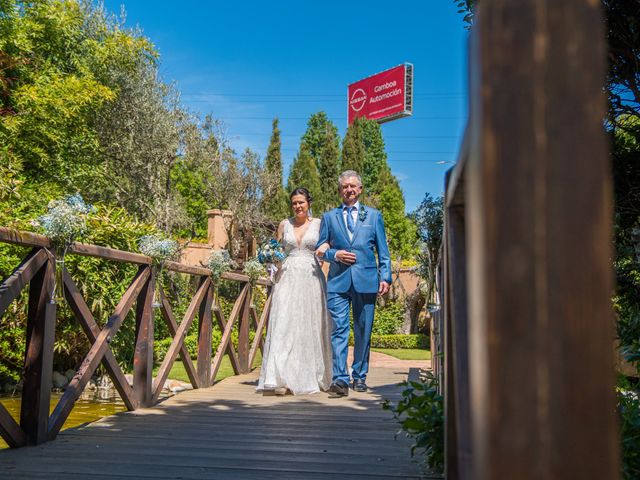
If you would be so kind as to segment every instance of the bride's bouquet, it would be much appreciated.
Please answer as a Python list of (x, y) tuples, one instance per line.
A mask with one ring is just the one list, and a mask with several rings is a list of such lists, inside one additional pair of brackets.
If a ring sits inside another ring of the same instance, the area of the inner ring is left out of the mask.
[(269, 276), (272, 281), (278, 269), (275, 264), (282, 261), (286, 258), (286, 254), (282, 245), (276, 239), (270, 239), (262, 244), (258, 249), (257, 256), (259, 262), (265, 266), (269, 274)]

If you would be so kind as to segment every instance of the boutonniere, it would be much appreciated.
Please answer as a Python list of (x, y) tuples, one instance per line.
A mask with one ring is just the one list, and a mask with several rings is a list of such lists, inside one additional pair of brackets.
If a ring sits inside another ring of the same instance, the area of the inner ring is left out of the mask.
[(363, 222), (366, 218), (367, 216), (367, 212), (364, 206), (362, 205), (361, 204), (359, 211), (359, 221)]

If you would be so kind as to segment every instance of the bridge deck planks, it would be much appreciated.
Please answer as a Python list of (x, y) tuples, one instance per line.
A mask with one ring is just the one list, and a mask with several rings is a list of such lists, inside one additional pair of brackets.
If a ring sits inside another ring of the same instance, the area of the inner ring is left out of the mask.
[(89, 477), (108, 480), (123, 479), (255, 479), (306, 479), (337, 478), (368, 479), (421, 478), (419, 465), (409, 455), (410, 440), (401, 435), (394, 439), (399, 424), (381, 406), (383, 399), (398, 400), (402, 391), (396, 384), (406, 378), (406, 369), (374, 368), (369, 376), (370, 392), (365, 394), (351, 393), (348, 398), (330, 399), (323, 393), (307, 396), (263, 396), (255, 392), (258, 371), (228, 378), (211, 388), (183, 392), (151, 408), (117, 414), (87, 425), (62, 432), (57, 440), (37, 446), (0, 452), (0, 478), (23, 479), (76, 479)]

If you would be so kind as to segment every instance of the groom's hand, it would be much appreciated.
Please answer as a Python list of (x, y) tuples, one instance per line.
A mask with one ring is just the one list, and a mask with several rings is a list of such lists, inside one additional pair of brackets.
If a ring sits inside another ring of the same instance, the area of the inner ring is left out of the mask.
[(379, 285), (379, 289), (378, 293), (381, 295), (384, 295), (389, 291), (390, 287), (389, 283), (385, 282), (386, 281), (381, 281)]
[(345, 264), (350, 265), (354, 264), (356, 261), (356, 257), (355, 253), (349, 252), (345, 250), (338, 250), (335, 255), (336, 260), (340, 262)]

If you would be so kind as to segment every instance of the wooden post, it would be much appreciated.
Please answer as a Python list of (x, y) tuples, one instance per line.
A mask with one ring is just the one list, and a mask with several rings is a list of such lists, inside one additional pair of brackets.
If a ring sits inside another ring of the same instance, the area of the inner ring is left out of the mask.
[(24, 369), (24, 382), (21, 406), (20, 424), (26, 435), (29, 444), (38, 444), (48, 440), (48, 426), (50, 399), (52, 384), (53, 352), (56, 318), (56, 304), (51, 303), (51, 297), (55, 274), (54, 263), (50, 258), (40, 269), (30, 283), (26, 338), (26, 347)]
[(136, 305), (136, 342), (134, 355), (133, 378), (133, 386), (136, 399), (140, 406), (147, 407), (151, 405), (153, 394), (153, 379), (152, 375), (153, 369), (153, 349), (154, 327), (153, 296), (154, 294), (155, 282), (160, 280), (156, 277), (155, 269), (149, 267), (145, 268), (151, 268), (151, 274), (138, 295)]
[(479, 1), (472, 58), (479, 63), (471, 67), (471, 121), (474, 129), (466, 175), (468, 253), (471, 389), (474, 465), (474, 478), (481, 480), (576, 479), (617, 479), (620, 475), (611, 344), (615, 332), (610, 298), (613, 291), (611, 259), (611, 174), (603, 125), (605, 98), (603, 92), (605, 65), (604, 23), (598, 1), (557, 0)]
[(238, 332), (238, 357), (240, 373), (248, 373), (252, 367), (249, 365), (250, 347), (249, 343), (250, 317), (250, 310), (253, 298), (253, 287), (250, 285), (242, 307), (241, 319)]
[(458, 468), (457, 429), (457, 417), (455, 403), (457, 380), (454, 367), (454, 358), (456, 354), (453, 338), (452, 318), (453, 304), (458, 300), (453, 297), (451, 266), (448, 260), (450, 253), (448, 238), (450, 233), (449, 218), (445, 216), (443, 237), (445, 261), (444, 270), (445, 299), (443, 315), (444, 319), (443, 340), (444, 354), (443, 363), (443, 375), (444, 383), (442, 389), (444, 396), (444, 409), (445, 429), (444, 433), (445, 469), (445, 475), (448, 480), (458, 480), (459, 476)]
[[(211, 386), (211, 371), (212, 349), (212, 313), (213, 293), (214, 285), (211, 283), (208, 288), (206, 295), (199, 308), (198, 343), (197, 372), (200, 386), (204, 388)], [(201, 277), (200, 284), (206, 281), (206, 277)]]

